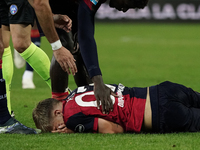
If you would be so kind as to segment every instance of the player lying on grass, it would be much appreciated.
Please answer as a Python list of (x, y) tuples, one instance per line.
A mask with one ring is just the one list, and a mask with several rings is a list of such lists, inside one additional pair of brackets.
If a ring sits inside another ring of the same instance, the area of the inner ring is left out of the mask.
[(97, 105), (93, 90), (94, 86), (92, 85), (79, 87), (73, 91), (65, 100), (59, 101), (51, 98), (40, 101), (33, 111), (33, 118), (37, 128), (41, 129), (44, 132), (75, 133), (73, 132), (96, 133), (131, 133), (148, 132), (159, 133), (182, 132), (196, 132), (200, 131), (200, 94), (182, 85), (166, 81), (154, 86), (142, 88), (134, 87), (130, 88), (126, 87), (121, 84), (117, 85), (106, 85), (110, 88), (118, 95), (118, 98), (111, 96), (113, 103), (113, 110), (108, 114), (103, 114), (101, 110), (97, 108)]

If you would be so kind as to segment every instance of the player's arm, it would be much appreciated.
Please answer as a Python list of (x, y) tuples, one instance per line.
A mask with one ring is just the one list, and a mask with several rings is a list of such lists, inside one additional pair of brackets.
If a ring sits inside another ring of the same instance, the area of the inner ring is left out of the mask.
[(87, 69), (90, 77), (94, 83), (94, 91), (97, 102), (98, 107), (100, 106), (100, 102), (101, 100), (103, 114), (104, 113), (109, 113), (109, 111), (113, 109), (112, 99), (111, 101), (110, 95), (117, 96), (107, 87), (106, 87), (103, 81), (101, 72), (98, 61), (97, 47), (96, 44), (94, 37), (94, 21), (95, 11), (91, 10), (85, 3), (83, 0), (82, 0), (79, 5), (78, 16), (78, 22), (79, 20), (78, 29), (78, 35), (80, 48), (83, 59)]
[(98, 133), (111, 133), (109, 134), (118, 133), (123, 133), (124, 131), (122, 127), (121, 125), (120, 127), (120, 125), (106, 120), (101, 118), (98, 118)]
[(59, 38), (55, 29), (54, 23), (53, 16), (49, 3), (49, 0), (29, 0), (30, 3), (33, 7), (36, 13), (37, 17), (38, 20), (46, 37), (47, 37), (49, 42), (52, 43), (58, 40), (59, 40)]
[(58, 62), (64, 71), (67, 71), (69, 75), (70, 73), (70, 68), (73, 75), (77, 72), (77, 70), (74, 57), (73, 56), (67, 49), (63, 47), (60, 41), (54, 25), (53, 15), (49, 4), (49, 0), (29, 0), (29, 2), (33, 7), (37, 16), (37, 18), (42, 29), (46, 37), (51, 44), (53, 51), (55, 57)]
[[(53, 129), (52, 132), (53, 133), (88, 133), (92, 132), (105, 133), (113, 134), (116, 133), (122, 133), (124, 132), (123, 128), (119, 125), (115, 123), (111, 122), (101, 118), (95, 118), (91, 116), (85, 116), (81, 114), (78, 114), (83, 116), (83, 118), (78, 118), (81, 116), (75, 118), (71, 118), (67, 123), (67, 125), (63, 124), (58, 127), (57, 129)], [(97, 122), (97, 126), (96, 128), (96, 124)]]

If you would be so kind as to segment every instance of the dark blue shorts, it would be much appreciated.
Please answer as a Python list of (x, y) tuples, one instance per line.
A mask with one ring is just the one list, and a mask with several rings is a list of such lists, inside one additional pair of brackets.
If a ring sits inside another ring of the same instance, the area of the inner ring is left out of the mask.
[(34, 24), (35, 14), (34, 10), (30, 4), (29, 4), (28, 0), (0, 0), (0, 12), (1, 24), (4, 25), (8, 26), (10, 24), (29, 24), (33, 25)]
[(179, 132), (195, 132), (200, 131), (200, 95), (199, 93), (194, 91), (190, 88), (185, 87), (185, 86), (167, 81), (156, 86), (157, 90), (157, 101), (156, 99), (152, 100), (152, 101), (151, 105), (155, 105), (152, 107), (152, 111), (153, 117), (152, 119), (153, 123), (153, 131), (162, 133)]

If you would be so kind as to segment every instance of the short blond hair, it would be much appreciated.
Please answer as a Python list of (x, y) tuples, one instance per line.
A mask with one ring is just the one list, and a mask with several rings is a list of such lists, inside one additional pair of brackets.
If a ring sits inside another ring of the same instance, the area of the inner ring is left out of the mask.
[(37, 128), (40, 129), (41, 129), (42, 132), (49, 132), (53, 130), (53, 127), (51, 121), (52, 123), (52, 111), (55, 106), (59, 103), (61, 102), (57, 100), (52, 98), (48, 98), (48, 99), (43, 100), (38, 103), (36, 107), (37, 108), (34, 108), (32, 115), (34, 121)]

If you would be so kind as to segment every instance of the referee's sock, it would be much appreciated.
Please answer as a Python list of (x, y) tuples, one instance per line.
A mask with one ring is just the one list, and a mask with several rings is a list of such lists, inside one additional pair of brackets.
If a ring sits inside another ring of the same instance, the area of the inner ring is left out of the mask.
[(48, 57), (45, 52), (38, 47), (33, 43), (31, 43), (31, 44), (24, 52), (20, 54), (31, 66), (42, 78), (48, 85), (51, 89), (50, 71), (50, 61)]
[(0, 60), (0, 90), (1, 88), (0, 93), (0, 125), (3, 124), (8, 121), (11, 117), (11, 116), (8, 110), (7, 106), (6, 91), (5, 80), (3, 79), (2, 72), (2, 60)]
[(11, 84), (13, 76), (13, 60), (10, 46), (6, 48), (5, 47), (2, 59), (3, 63), (2, 65), (3, 73), (3, 78), (4, 78), (6, 82), (6, 86), (7, 100), (7, 104), (10, 114), (11, 112), (11, 105), (10, 94)]

